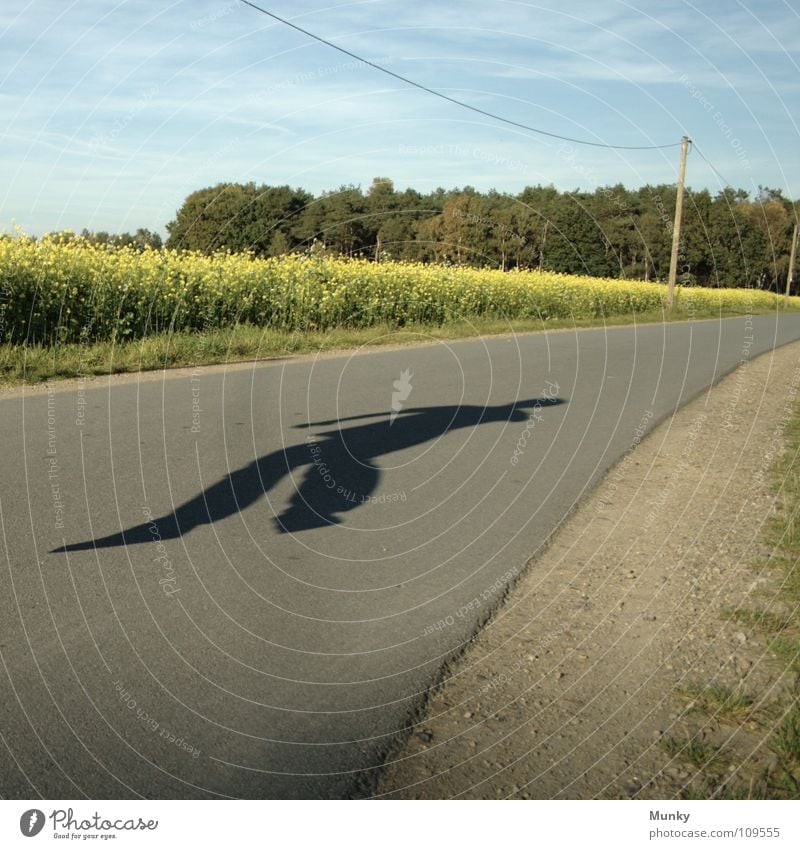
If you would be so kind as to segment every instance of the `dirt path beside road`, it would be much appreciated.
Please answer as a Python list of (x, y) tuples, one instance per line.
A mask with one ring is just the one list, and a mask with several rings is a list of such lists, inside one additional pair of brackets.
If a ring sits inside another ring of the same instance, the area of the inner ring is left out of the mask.
[(686, 693), (709, 684), (751, 694), (756, 710), (768, 706), (789, 684), (765, 648), (763, 638), (730, 615), (732, 608), (762, 607), (775, 588), (776, 576), (764, 563), (769, 554), (761, 531), (776, 507), (768, 470), (784, 444), (782, 436), (800, 386), (800, 345), (795, 343), (747, 363), (641, 440), (631, 434), (631, 449), (575, 514), (565, 522), (546, 551), (534, 561), (495, 616), (431, 695), (425, 717), (384, 771), (377, 793), (392, 798), (667, 798), (705, 793), (697, 772), (669, 741), (692, 739), (724, 752), (726, 780), (745, 787), (764, 763), (763, 732), (745, 721), (730, 726), (720, 717), (694, 711)]

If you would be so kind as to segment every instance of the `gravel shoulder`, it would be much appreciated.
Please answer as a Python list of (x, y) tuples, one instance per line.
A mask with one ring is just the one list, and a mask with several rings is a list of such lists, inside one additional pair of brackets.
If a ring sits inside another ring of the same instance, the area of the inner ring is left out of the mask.
[(763, 538), (764, 525), (777, 509), (768, 471), (783, 447), (783, 435), (800, 387), (800, 342), (743, 363), (737, 370), (641, 438), (633, 432), (629, 451), (531, 564), (489, 624), (449, 668), (441, 685), (430, 694), (426, 713), (388, 763), (375, 793), (387, 798), (670, 798), (703, 794), (699, 773), (668, 742), (691, 739), (723, 749), (726, 772), (744, 787), (764, 762), (764, 732), (745, 720), (730, 724), (723, 717), (696, 711), (686, 692), (711, 684), (747, 692), (762, 712), (784, 696), (791, 682), (765, 648), (764, 638), (730, 615), (733, 609), (774, 607), (777, 577), (766, 564), (770, 552)]

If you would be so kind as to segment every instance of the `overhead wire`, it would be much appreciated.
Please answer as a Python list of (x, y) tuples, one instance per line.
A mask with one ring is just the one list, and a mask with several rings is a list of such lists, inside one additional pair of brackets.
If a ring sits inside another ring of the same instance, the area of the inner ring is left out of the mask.
[(548, 137), (581, 145), (617, 150), (661, 150), (680, 146), (681, 142), (656, 145), (632, 145), (610, 144), (571, 137), (549, 131), (501, 116), (453, 97), (409, 78), (363, 57), (320, 36), (248, 0), (241, 0), (242, 3), (286, 26), (307, 36), (312, 39), (402, 82), (465, 109), (511, 126)]
[(724, 183), (726, 187), (732, 189), (733, 187), (729, 182), (719, 171), (709, 159), (705, 156), (700, 148), (692, 141), (692, 146), (720, 180)]

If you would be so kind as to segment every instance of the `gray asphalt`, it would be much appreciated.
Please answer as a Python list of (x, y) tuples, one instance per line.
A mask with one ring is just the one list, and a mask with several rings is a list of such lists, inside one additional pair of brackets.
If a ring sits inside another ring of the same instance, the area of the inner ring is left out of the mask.
[(232, 369), (203, 369), (155, 379), (99, 380), (0, 401), (0, 515), (5, 563), (0, 573), (0, 794), (5, 798), (343, 798), (368, 794), (383, 761), (413, 717), (445, 664), (498, 605), (507, 587), (588, 490), (650, 428), (742, 362), (800, 337), (800, 315), (524, 335), (339, 356), (293, 358)]

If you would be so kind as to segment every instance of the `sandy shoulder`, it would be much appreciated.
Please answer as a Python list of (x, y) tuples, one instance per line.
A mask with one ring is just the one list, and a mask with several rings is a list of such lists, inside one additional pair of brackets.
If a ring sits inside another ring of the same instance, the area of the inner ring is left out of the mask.
[(448, 672), (445, 681), (431, 696), (425, 717), (386, 768), (377, 793), (394, 798), (613, 798), (678, 796), (694, 778), (692, 768), (666, 754), (662, 739), (690, 735), (726, 746), (732, 775), (745, 781), (760, 756), (761, 736), (745, 726), (734, 728), (688, 711), (680, 688), (705, 681), (743, 687), (764, 707), (786, 684), (759, 635), (729, 618), (728, 611), (738, 606), (765, 607), (774, 591), (775, 575), (760, 564), (769, 552), (760, 538), (764, 524), (776, 509), (767, 471), (783, 445), (783, 431), (800, 387), (800, 345), (795, 343), (747, 363), (640, 441), (631, 434), (631, 449), (557, 534), (549, 548), (533, 562), (496, 616)]

